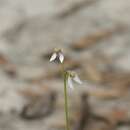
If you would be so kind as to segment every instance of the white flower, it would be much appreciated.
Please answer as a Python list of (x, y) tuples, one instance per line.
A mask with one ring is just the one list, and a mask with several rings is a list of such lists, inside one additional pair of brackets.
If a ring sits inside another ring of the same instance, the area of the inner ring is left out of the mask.
[(62, 64), (64, 60), (64, 56), (61, 49), (55, 49), (53, 54), (52, 55), (50, 59), (50, 63), (51, 62), (57, 59), (58, 59)]
[(82, 84), (82, 82), (77, 74), (78, 73), (76, 73), (72, 71), (67, 71), (67, 84), (70, 89), (74, 89), (73, 82), (74, 81), (79, 84)]

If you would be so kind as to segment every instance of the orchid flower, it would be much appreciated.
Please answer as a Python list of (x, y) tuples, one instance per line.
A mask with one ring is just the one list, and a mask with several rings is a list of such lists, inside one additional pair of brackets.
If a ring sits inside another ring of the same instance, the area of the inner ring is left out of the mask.
[(61, 49), (56, 49), (58, 48), (54, 49), (54, 53), (52, 55), (50, 59), (50, 63), (51, 62), (57, 59), (58, 59), (62, 64), (64, 60), (64, 56)]
[(82, 82), (76, 72), (72, 71), (67, 71), (67, 82), (68, 86), (70, 89), (74, 89), (73, 82), (73, 81), (79, 84), (82, 84)]

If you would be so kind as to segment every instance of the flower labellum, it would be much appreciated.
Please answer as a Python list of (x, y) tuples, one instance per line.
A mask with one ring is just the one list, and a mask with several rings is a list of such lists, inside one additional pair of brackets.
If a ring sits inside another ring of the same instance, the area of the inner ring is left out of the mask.
[(76, 73), (72, 71), (67, 71), (67, 83), (70, 89), (74, 89), (73, 82), (74, 81), (79, 84), (82, 84), (82, 82), (77, 74), (78, 73)]
[(58, 59), (62, 64), (64, 60), (64, 56), (61, 49), (55, 49), (53, 54), (52, 55), (50, 59), (50, 63), (51, 62), (57, 59)]

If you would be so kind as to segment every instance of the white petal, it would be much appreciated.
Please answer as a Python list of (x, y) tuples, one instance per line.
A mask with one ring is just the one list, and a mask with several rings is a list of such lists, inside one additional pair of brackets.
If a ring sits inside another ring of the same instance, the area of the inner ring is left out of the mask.
[(74, 81), (80, 84), (82, 84), (82, 82), (78, 76), (79, 75), (75, 75), (75, 77), (73, 79)]
[(64, 55), (61, 53), (59, 53), (59, 59), (62, 64), (64, 60)]
[(68, 78), (68, 86), (70, 89), (74, 89), (73, 82), (72, 84), (72, 80), (69, 76)]
[(55, 60), (57, 56), (57, 54), (55, 53), (53, 53), (50, 59), (50, 62)]

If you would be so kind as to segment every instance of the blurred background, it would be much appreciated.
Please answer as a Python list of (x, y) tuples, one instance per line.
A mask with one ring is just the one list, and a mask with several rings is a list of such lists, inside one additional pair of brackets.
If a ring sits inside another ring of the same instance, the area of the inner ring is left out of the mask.
[(69, 100), (70, 122), (71, 130), (130, 130), (130, 57), (130, 0), (0, 0), (0, 130), (65, 130), (64, 103), (63, 84), (63, 80), (61, 76), (59, 64), (54, 63), (50, 63), (49, 59), (55, 47), (62, 48), (65, 56), (65, 66), (67, 70), (72, 70), (76, 71), (84, 84), (80, 85), (74, 84), (75, 88), (73, 91), (68, 89)]

